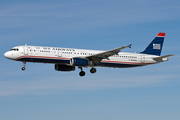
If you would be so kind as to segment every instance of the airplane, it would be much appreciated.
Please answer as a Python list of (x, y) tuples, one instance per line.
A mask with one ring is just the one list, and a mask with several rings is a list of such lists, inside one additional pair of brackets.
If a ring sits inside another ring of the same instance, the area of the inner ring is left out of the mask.
[(132, 44), (107, 51), (91, 50), (82, 49), (66, 48), (56, 47), (34, 46), (27, 45), (13, 47), (10, 51), (7, 51), (4, 55), (7, 59), (18, 61), (23, 61), (23, 66), (22, 68), (23, 72), (26, 68), (25, 69), (26, 62), (43, 63), (50, 63), (55, 64), (54, 66), (56, 71), (75, 71), (76, 66), (77, 67), (82, 70), (78, 73), (81, 77), (85, 75), (85, 72), (83, 71), (83, 67), (91, 67), (90, 72), (92, 73), (96, 73), (97, 69), (94, 67), (126, 68), (143, 66), (150, 65), (162, 62), (168, 61), (168, 57), (173, 56), (173, 54), (162, 56), (160, 56), (162, 50), (165, 34), (160, 32), (156, 36), (151, 42), (145, 49), (144, 51), (137, 53), (121, 52), (121, 49), (122, 50), (129, 47), (130, 49)]

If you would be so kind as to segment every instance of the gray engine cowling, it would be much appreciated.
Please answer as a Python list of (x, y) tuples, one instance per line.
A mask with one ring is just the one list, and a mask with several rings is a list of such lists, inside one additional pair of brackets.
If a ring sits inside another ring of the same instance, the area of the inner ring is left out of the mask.
[(55, 70), (58, 71), (74, 71), (75, 70), (75, 66), (71, 66), (58, 64), (55, 64)]
[(91, 66), (92, 64), (92, 62), (86, 59), (82, 58), (71, 58), (70, 61), (70, 65), (75, 66)]

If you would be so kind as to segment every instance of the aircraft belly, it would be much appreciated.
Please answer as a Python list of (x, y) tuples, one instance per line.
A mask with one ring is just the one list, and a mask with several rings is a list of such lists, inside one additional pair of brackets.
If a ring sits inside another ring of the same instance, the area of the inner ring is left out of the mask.
[(131, 64), (117, 63), (112, 63), (102, 62), (98, 64), (98, 66), (105, 67), (111, 67), (124, 68), (135, 67), (144, 66), (141, 64)]
[(24, 61), (29, 62), (33, 62), (46, 63), (55, 63), (68, 64), (70, 63), (70, 60), (66, 59), (51, 59), (47, 58), (49, 59), (45, 58), (21, 58), (17, 60), (20, 61)]

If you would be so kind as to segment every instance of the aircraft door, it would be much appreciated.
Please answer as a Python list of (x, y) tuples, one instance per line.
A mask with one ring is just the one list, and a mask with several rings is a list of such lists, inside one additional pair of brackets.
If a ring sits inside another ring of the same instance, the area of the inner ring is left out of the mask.
[(24, 48), (24, 54), (27, 55), (28, 55), (28, 46), (25, 45)]
[(58, 57), (62, 57), (62, 53), (61, 49), (58, 49)]
[(144, 63), (145, 63), (145, 56), (143, 55), (141, 55), (141, 62)]

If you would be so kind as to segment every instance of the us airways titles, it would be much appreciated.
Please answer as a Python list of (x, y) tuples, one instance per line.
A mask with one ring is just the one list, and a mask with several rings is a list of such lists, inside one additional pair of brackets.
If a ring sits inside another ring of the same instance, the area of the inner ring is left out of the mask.
[(47, 47), (43, 47), (44, 50), (55, 50), (68, 51), (75, 51), (75, 49), (62, 48), (55, 48)]

